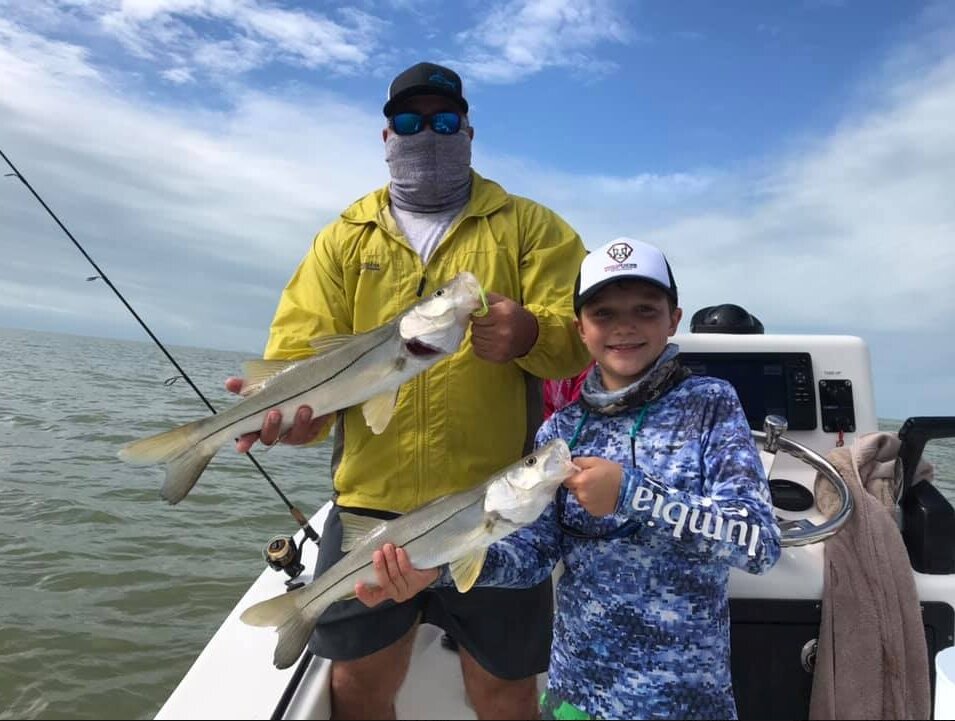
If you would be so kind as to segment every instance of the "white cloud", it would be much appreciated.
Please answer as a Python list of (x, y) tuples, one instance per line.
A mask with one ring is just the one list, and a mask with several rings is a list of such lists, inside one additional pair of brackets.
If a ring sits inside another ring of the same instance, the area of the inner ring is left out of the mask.
[[(279, 289), (307, 248), (314, 233), (357, 197), (386, 181), (379, 117), (326, 95), (268, 96), (249, 91), (238, 94), (229, 110), (176, 109), (143, 101), (113, 88), (86, 61), (82, 48), (49, 41), (6, 23), (0, 25), (0, 133), (5, 151), (121, 288), (131, 288), (135, 306), (165, 320), (166, 330), (182, 342), (249, 349), (261, 346)], [(112, 302), (118, 313), (107, 313), (113, 323), (124, 312), (92, 283), (75, 288), (76, 297), (44, 293), (64, 281), (51, 268), (67, 267), (73, 280), (91, 273), (25, 190), (9, 178), (0, 187), (3, 252), (19, 264), (0, 264), (0, 283), (27, 283), (48, 306), (56, 298), (92, 321)], [(39, 303), (23, 292), (9, 293), (6, 302), (35, 312)]]
[(54, 78), (96, 78), (100, 75), (88, 62), (88, 52), (85, 48), (67, 43), (48, 40), (42, 36), (26, 31), (18, 25), (0, 17), (0, 46), (8, 57), (3, 70), (11, 75), (7, 80), (13, 83), (29, 74), (34, 67), (44, 67), (44, 73)]
[[(950, 370), (955, 348), (946, 330), (955, 316), (955, 206), (949, 201), (955, 177), (955, 60), (951, 35), (936, 29), (930, 55), (904, 47), (850, 104), (856, 108), (832, 131), (799, 142), (746, 169), (688, 168), (679, 173), (580, 174), (527, 158), (506, 157), (476, 141), (475, 168), (512, 190), (545, 203), (571, 221), (591, 248), (621, 234), (657, 241), (670, 255), (688, 314), (705, 305), (730, 301), (749, 307), (771, 331), (852, 333), (871, 338), (876, 375), (913, 396), (895, 395), (892, 413), (946, 411), (955, 398)], [(227, 108), (173, 107), (125, 93), (113, 69), (93, 65), (82, 45), (54, 41), (7, 20), (0, 20), (0, 136), (7, 151), (145, 316), (172, 342), (254, 350), (261, 347), (278, 292), (316, 231), (354, 199), (386, 180), (378, 114), (328, 94), (234, 90)], [(10, 263), (0, 263), (0, 326), (20, 312), (41, 324), (68, 311), (73, 328), (119, 327), (130, 320), (100, 284), (82, 282), (91, 272), (23, 190), (8, 178), (0, 186), (0, 242)], [(170, 3), (127, 5), (129, 17), (170, 18)], [(189, 83), (193, 66), (177, 64), (168, 52), (163, 67), (168, 82)], [(525, 41), (553, 66), (567, 49), (532, 37)], [(508, 66), (533, 72), (517, 52)], [(239, 2), (217, 5), (216, 13), (238, 12)], [(189, 3), (190, 13), (209, 12), (210, 4)], [(263, 32), (238, 36), (268, 45)], [(564, 4), (546, 6), (559, 18)]]
[(921, 63), (907, 63), (903, 72), (886, 73), (861, 101), (859, 108), (828, 134), (801, 143), (748, 169), (732, 172), (709, 169), (666, 175), (643, 173), (627, 177), (571, 174), (515, 158), (502, 158), (478, 151), (478, 160), (513, 191), (530, 195), (556, 209), (576, 227), (590, 248), (622, 235), (640, 236), (661, 245), (671, 257), (688, 311), (720, 302), (739, 302), (760, 316), (770, 330), (816, 329), (821, 332), (857, 333), (918, 332), (928, 339), (955, 319), (955, 205), (951, 201), (955, 172), (955, 57), (940, 61), (923, 57)]
[[(955, 207), (950, 200), (955, 181), (955, 126), (948, 120), (955, 116), (955, 60), (950, 60), (885, 89), (890, 102), (872, 112), (862, 111), (819, 142), (801, 148), (757, 182), (765, 187), (746, 211), (697, 213), (647, 231), (672, 251), (678, 268), (686, 268), (687, 287), (702, 290), (692, 295), (717, 299), (731, 295), (714, 280), (712, 268), (722, 266), (740, 281), (731, 294), (754, 308), (765, 308), (775, 325), (810, 327), (824, 316), (826, 327), (875, 331), (900, 330), (936, 331), (955, 318), (955, 295), (950, 286), (955, 271)], [(754, 275), (743, 270), (758, 264), (764, 274)]]
[(272, 41), (278, 49), (278, 54), (307, 67), (346, 65), (358, 68), (366, 62), (374, 45), (374, 39), (385, 25), (371, 16), (352, 9), (346, 14), (353, 27), (333, 22), (324, 17), (302, 12), (252, 6), (243, 8), (234, 15), (235, 22), (249, 33)]
[(118, 41), (134, 56), (178, 69), (161, 73), (169, 80), (181, 83), (185, 73), (207, 72), (214, 79), (221, 80), (276, 62), (298, 67), (323, 68), (333, 73), (351, 74), (368, 65), (387, 23), (358, 9), (348, 8), (337, 10), (338, 22), (322, 12), (308, 9), (287, 9), (259, 0), (91, 0), (87, 2), (56, 2), (52, 0), (37, 0), (27, 7), (1, 2), (10, 14), (29, 19), (31, 27), (57, 31), (57, 27), (72, 26), (82, 33), (106, 35)]
[(26, 311), (36, 311), (46, 314), (82, 317), (83, 312), (77, 303), (84, 299), (81, 295), (58, 290), (52, 293), (45, 289), (33, 285), (4, 281), (0, 283), (0, 307), (6, 307), (17, 312)]
[(213, 77), (231, 76), (249, 71), (264, 64), (269, 52), (268, 47), (262, 42), (246, 37), (238, 37), (225, 40), (196, 42), (191, 49), (191, 59), (194, 64)]
[(491, 82), (512, 82), (550, 67), (568, 67), (580, 72), (604, 73), (616, 67), (611, 63), (588, 54), (606, 42), (624, 43), (631, 35), (628, 24), (612, 0), (510, 0), (482, 9), (484, 19), (474, 28), (460, 33), (458, 39), (466, 49), (463, 66), (470, 77)]
[(482, 173), (502, 181), (511, 192), (530, 197), (557, 211), (577, 229), (589, 246), (597, 246), (614, 237), (643, 228), (649, 228), (667, 218), (681, 218), (704, 203), (712, 203), (734, 180), (711, 170), (666, 174), (640, 173), (628, 176), (571, 173), (522, 158), (505, 157), (490, 151), (478, 143), (475, 149), (475, 165)]
[(170, 68), (160, 73), (162, 77), (168, 81), (178, 85), (194, 82), (194, 78), (191, 69), (184, 67), (176, 67), (174, 68)]
[(951, 412), (955, 393), (950, 367), (955, 360), (955, 341), (948, 331), (955, 317), (955, 205), (951, 202), (955, 176), (955, 44), (951, 24), (934, 26), (929, 35), (893, 54), (852, 99), (853, 110), (830, 132), (803, 140), (739, 172), (704, 170), (669, 176), (581, 177), (513, 159), (486, 158), (510, 188), (528, 194), (555, 208), (578, 229), (588, 246), (595, 247), (619, 235), (642, 237), (663, 246), (672, 261), (686, 314), (683, 329), (688, 330), (690, 314), (703, 306), (729, 302), (741, 304), (760, 317), (769, 332), (834, 333), (860, 335), (870, 342), (880, 409), (897, 416)]

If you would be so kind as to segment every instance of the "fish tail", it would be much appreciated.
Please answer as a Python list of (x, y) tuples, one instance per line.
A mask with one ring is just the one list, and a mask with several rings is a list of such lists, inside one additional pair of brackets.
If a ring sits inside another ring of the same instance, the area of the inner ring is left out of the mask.
[(276, 668), (282, 669), (290, 667), (299, 657), (305, 648), (315, 626), (315, 622), (302, 615), (292, 617), (278, 629), (279, 637), (273, 655), (273, 662)]
[(205, 426), (206, 420), (200, 420), (160, 434), (126, 444), (119, 452), (119, 458), (127, 462), (137, 464), (151, 464), (162, 463), (166, 464), (166, 478), (161, 490), (161, 497), (171, 504), (176, 504), (188, 494), (218, 449), (218, 444), (206, 442), (202, 443), (197, 442), (202, 436), (201, 429)]
[(240, 617), (241, 621), (249, 625), (261, 627), (274, 627), (283, 625), (291, 616), (302, 613), (298, 599), (301, 594), (296, 592), (301, 589), (296, 589), (296, 591), (288, 592), (257, 603), (244, 610)]
[(189, 493), (206, 467), (218, 450), (218, 446), (209, 447), (204, 445), (200, 445), (186, 451), (168, 462), (166, 466), (166, 477), (160, 492), (161, 498), (174, 506)]
[(181, 454), (197, 441), (199, 428), (206, 423), (204, 419), (179, 426), (174, 429), (125, 444), (118, 453), (119, 457), (124, 461), (136, 464), (149, 464), (164, 463)]
[(258, 603), (245, 610), (239, 618), (248, 625), (264, 627), (277, 627), (278, 639), (272, 660), (277, 668), (283, 669), (293, 665), (305, 648), (318, 617), (328, 604), (310, 604), (314, 607), (307, 612), (302, 608), (301, 592), (307, 589), (303, 588)]

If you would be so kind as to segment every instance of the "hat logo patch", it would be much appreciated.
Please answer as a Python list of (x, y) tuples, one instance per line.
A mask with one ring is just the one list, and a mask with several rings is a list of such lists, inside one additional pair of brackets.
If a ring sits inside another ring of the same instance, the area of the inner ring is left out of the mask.
[(632, 247), (628, 243), (614, 243), (607, 251), (608, 256), (617, 263), (621, 264), (629, 258), (633, 251)]
[(457, 89), (457, 84), (452, 80), (445, 77), (439, 73), (434, 73), (428, 78), (428, 82), (433, 85), (439, 85), (444, 86), (456, 91)]

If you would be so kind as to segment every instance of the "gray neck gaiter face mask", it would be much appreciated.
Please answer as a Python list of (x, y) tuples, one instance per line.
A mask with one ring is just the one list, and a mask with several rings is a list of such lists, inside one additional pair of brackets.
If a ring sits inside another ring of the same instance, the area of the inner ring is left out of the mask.
[(440, 212), (456, 207), (463, 207), (470, 195), (471, 138), (463, 131), (450, 135), (440, 135), (428, 129), (414, 135), (400, 136), (392, 134), (386, 141), (386, 159), (391, 174), (390, 193), (392, 203), (400, 209), (415, 212)]

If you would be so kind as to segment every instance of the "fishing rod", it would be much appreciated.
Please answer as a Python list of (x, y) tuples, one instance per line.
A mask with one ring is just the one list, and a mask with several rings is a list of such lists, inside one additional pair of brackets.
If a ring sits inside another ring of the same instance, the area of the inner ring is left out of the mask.
[[(13, 172), (4, 177), (15, 177), (24, 185), (95, 270), (98, 275), (86, 278), (89, 280), (100, 279), (104, 281), (175, 368), (212, 413), (217, 413), (216, 409), (195, 384), (190, 377), (95, 261), (53, 211), (4, 152), (0, 148), (0, 155)], [(293, 538), (275, 537), (267, 545), (265, 555), (268, 564), (277, 570), (285, 570), (293, 579), (302, 569), (299, 560), (301, 549), (296, 546)], [(304, 515), (286, 496), (250, 451), (245, 454), (278, 495), (307, 537), (314, 542), (319, 543), (319, 536), (311, 526)]]

